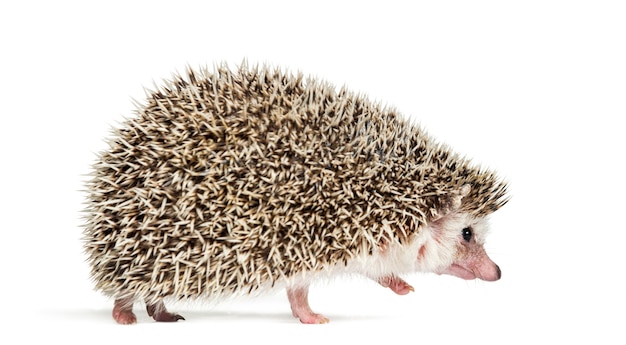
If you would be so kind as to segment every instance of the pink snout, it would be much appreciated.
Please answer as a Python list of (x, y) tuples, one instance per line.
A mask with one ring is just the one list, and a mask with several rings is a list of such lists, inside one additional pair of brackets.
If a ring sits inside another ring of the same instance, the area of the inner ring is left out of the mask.
[(499, 266), (492, 261), (486, 254), (484, 254), (477, 257), (471, 257), (460, 260), (454, 263), (441, 273), (457, 276), (462, 279), (470, 280), (476, 278), (487, 281), (495, 281), (500, 279), (502, 274)]

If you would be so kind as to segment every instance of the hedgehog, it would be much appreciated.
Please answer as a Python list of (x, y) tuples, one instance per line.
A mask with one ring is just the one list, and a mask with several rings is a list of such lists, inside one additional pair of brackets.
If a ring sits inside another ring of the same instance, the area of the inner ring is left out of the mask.
[(137, 323), (132, 304), (144, 301), (148, 315), (157, 321), (185, 320), (181, 315), (166, 310), (165, 301), (195, 300), (214, 301), (233, 296), (252, 295), (278, 289), (286, 290), (293, 315), (303, 323), (326, 323), (329, 319), (312, 311), (307, 300), (310, 283), (343, 275), (364, 276), (402, 296), (415, 289), (400, 277), (411, 272), (427, 272), (488, 281), (500, 280), (501, 271), (484, 250), (488, 216), (508, 202), (507, 184), (490, 170), (477, 166), (429, 136), (422, 127), (408, 120), (392, 107), (369, 101), (366, 96), (315, 78), (276, 67), (243, 64), (232, 70), (225, 63), (179, 73), (147, 93), (147, 101), (114, 130), (105, 150), (99, 154), (88, 178), (83, 243), (95, 289), (114, 300), (113, 319), (120, 324)]

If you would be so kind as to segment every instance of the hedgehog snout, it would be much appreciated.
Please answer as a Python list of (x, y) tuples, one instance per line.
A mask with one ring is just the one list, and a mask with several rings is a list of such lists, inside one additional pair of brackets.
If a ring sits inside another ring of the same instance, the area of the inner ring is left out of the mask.
[(485, 255), (484, 259), (473, 267), (470, 268), (475, 272), (477, 278), (487, 281), (498, 281), (501, 277), (501, 270), (499, 266), (492, 261)]
[(476, 278), (487, 281), (496, 281), (500, 279), (502, 275), (500, 267), (491, 260), (482, 249), (477, 255), (472, 255), (466, 256), (456, 261), (443, 271), (442, 273), (453, 275), (462, 279), (470, 280)]

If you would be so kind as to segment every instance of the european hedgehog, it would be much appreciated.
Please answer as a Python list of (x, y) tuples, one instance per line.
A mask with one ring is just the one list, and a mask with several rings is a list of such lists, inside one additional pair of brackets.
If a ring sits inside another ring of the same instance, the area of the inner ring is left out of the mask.
[(189, 68), (185, 77), (177, 76), (149, 94), (146, 104), (114, 131), (107, 150), (99, 155), (87, 185), (88, 194), (84, 243), (96, 289), (115, 299), (112, 317), (121, 325), (137, 322), (132, 309), (134, 301), (144, 300), (149, 315), (158, 321), (176, 321), (184, 318), (166, 310), (163, 300), (213, 299), (285, 288), (293, 314), (303, 323), (326, 323), (328, 319), (311, 311), (308, 302), (308, 287), (312, 281), (348, 274), (361, 274), (402, 295), (415, 290), (399, 276), (414, 271), (452, 274), (464, 279), (499, 280), (502, 272), (483, 250), (487, 216), (507, 202), (506, 184), (489, 171), (479, 168), (433, 139), (393, 109), (369, 101), (366, 97), (312, 78), (275, 68), (241, 65), (235, 73), (225, 65), (195, 71)]

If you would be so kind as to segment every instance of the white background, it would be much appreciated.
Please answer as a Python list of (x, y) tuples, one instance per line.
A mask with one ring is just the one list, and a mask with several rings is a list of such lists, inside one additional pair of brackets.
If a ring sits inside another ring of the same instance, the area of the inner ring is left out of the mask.
[[(624, 219), (626, 188), (624, 168), (626, 97), (626, 11), (621, 1), (360, 1), (317, 1), (307, 3), (294, 1), (102, 2), (39, 1), (3, 2), (0, 6), (0, 156), (1, 206), (0, 343), (26, 343), (34, 339), (51, 343), (209, 343), (327, 343), (361, 341), (368, 343), (566, 343), (572, 339), (599, 344), (625, 343)], [(171, 305), (188, 320), (174, 324), (154, 323), (138, 308), (139, 325), (117, 326), (109, 315), (113, 303), (92, 290), (81, 246), (82, 184), (111, 127), (133, 112), (132, 98), (142, 101), (144, 90), (176, 71), (226, 61), (234, 67), (244, 59), (306, 73), (364, 93), (418, 120), (430, 133), (481, 164), (496, 170), (511, 183), (512, 202), (494, 214), (487, 250), (504, 271), (502, 280), (492, 283), (420, 274), (405, 277), (417, 290), (407, 296), (397, 296), (367, 280), (342, 278), (311, 287), (311, 307), (332, 319), (327, 326), (302, 325), (292, 318), (283, 290), (266, 297), (208, 305)]]

